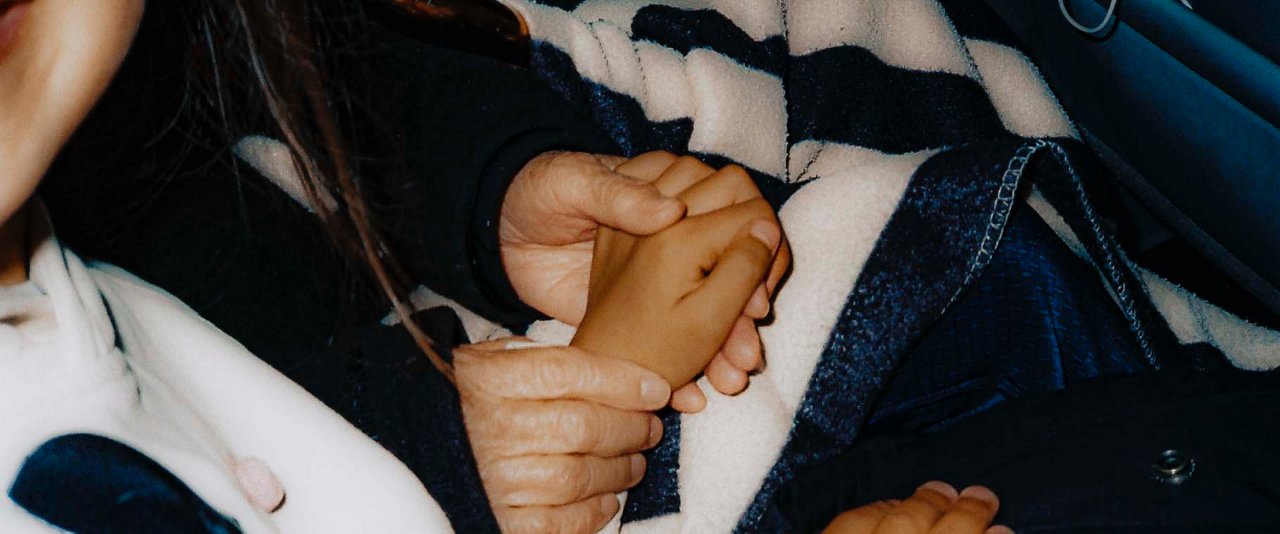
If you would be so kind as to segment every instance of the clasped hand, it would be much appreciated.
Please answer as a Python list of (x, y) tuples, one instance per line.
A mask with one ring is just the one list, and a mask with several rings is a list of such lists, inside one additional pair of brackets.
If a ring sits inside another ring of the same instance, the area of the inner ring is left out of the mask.
[(455, 368), (465, 421), (485, 488), (502, 529), (507, 532), (596, 532), (618, 511), (616, 494), (638, 483), (646, 467), (641, 452), (658, 444), (664, 430), (653, 412), (669, 404), (684, 411), (699, 411), (706, 400), (691, 379), (704, 370), (715, 389), (733, 395), (747, 387), (747, 372), (761, 366), (761, 349), (754, 321), (768, 315), (770, 295), (789, 266), (790, 254), (774, 214), (742, 168), (730, 167), (717, 171), (692, 158), (652, 152), (629, 161), (569, 153), (547, 156), (511, 185), (501, 228), (504, 265), (522, 299), (555, 318), (580, 326), (573, 346), (508, 349), (510, 339), (455, 349)]

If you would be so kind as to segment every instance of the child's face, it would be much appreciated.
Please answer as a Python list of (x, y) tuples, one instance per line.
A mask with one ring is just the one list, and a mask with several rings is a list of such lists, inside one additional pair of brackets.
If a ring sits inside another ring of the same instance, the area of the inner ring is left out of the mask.
[(0, 224), (7, 222), (32, 194), (54, 157), (100, 96), (119, 66), (139, 25), (143, 9), (144, 0), (0, 0)]

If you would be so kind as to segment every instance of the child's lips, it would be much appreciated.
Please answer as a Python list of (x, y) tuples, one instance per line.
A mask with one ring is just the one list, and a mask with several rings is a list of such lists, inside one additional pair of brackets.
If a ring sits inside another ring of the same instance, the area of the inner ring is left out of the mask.
[(32, 0), (0, 0), (0, 59), (3, 57), (20, 33)]

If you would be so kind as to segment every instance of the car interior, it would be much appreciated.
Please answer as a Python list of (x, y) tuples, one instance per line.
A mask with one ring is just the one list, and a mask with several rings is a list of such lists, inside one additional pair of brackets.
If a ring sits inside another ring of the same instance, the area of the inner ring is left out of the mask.
[[(1266, 0), (985, 0), (1034, 61), (1091, 148), (1115, 177), (1099, 202), (1108, 209), (1120, 241), (1138, 263), (1255, 324), (1274, 328), (1280, 325), (1280, 222), (1274, 215), (1280, 199), (1280, 91), (1280, 35), (1273, 31), (1280, 23), (1280, 12)], [(433, 44), (485, 55), (517, 66), (527, 66), (530, 42), (521, 18), (496, 0), (453, 0), (428, 2), (397, 0), (378, 17), (384, 23)]]

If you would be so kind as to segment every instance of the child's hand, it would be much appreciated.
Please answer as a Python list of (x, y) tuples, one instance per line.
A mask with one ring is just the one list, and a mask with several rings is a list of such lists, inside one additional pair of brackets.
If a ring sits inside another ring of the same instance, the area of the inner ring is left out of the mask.
[[(708, 176), (699, 169), (673, 164), (655, 184), (668, 196), (674, 192), (690, 207), (690, 216), (670, 228), (646, 238), (602, 228), (596, 238), (586, 314), (572, 344), (599, 354), (635, 361), (665, 377), (674, 387), (685, 384), (702, 371), (718, 352), (749, 302), (761, 316), (769, 310), (767, 297), (756, 289), (764, 283), (783, 239), (773, 209), (757, 194), (743, 193), (735, 185), (742, 170), (730, 167)], [(712, 211), (704, 208), (711, 205), (729, 206)]]
[[(650, 152), (627, 161), (616, 168), (617, 172), (649, 182), (663, 195), (680, 198), (687, 206), (687, 215), (697, 215), (763, 196), (749, 175), (741, 168), (734, 166), (726, 167), (721, 173), (692, 156), (678, 157), (666, 152)], [(725, 343), (704, 371), (710, 385), (724, 395), (737, 395), (748, 385), (748, 374), (763, 367), (763, 349), (755, 320), (766, 318), (770, 309), (770, 301), (790, 264), (791, 257), (785, 231), (767, 279), (762, 282), (733, 326)], [(696, 383), (690, 383), (672, 392), (671, 407), (688, 414), (699, 411), (706, 405), (706, 397)]]
[(824, 530), (826, 534), (1013, 534), (1012, 530), (1004, 526), (990, 526), (1000, 505), (998, 499), (989, 489), (979, 486), (972, 486), (959, 493), (950, 485), (935, 481), (921, 486), (915, 494), (905, 500), (880, 501), (842, 513)]

